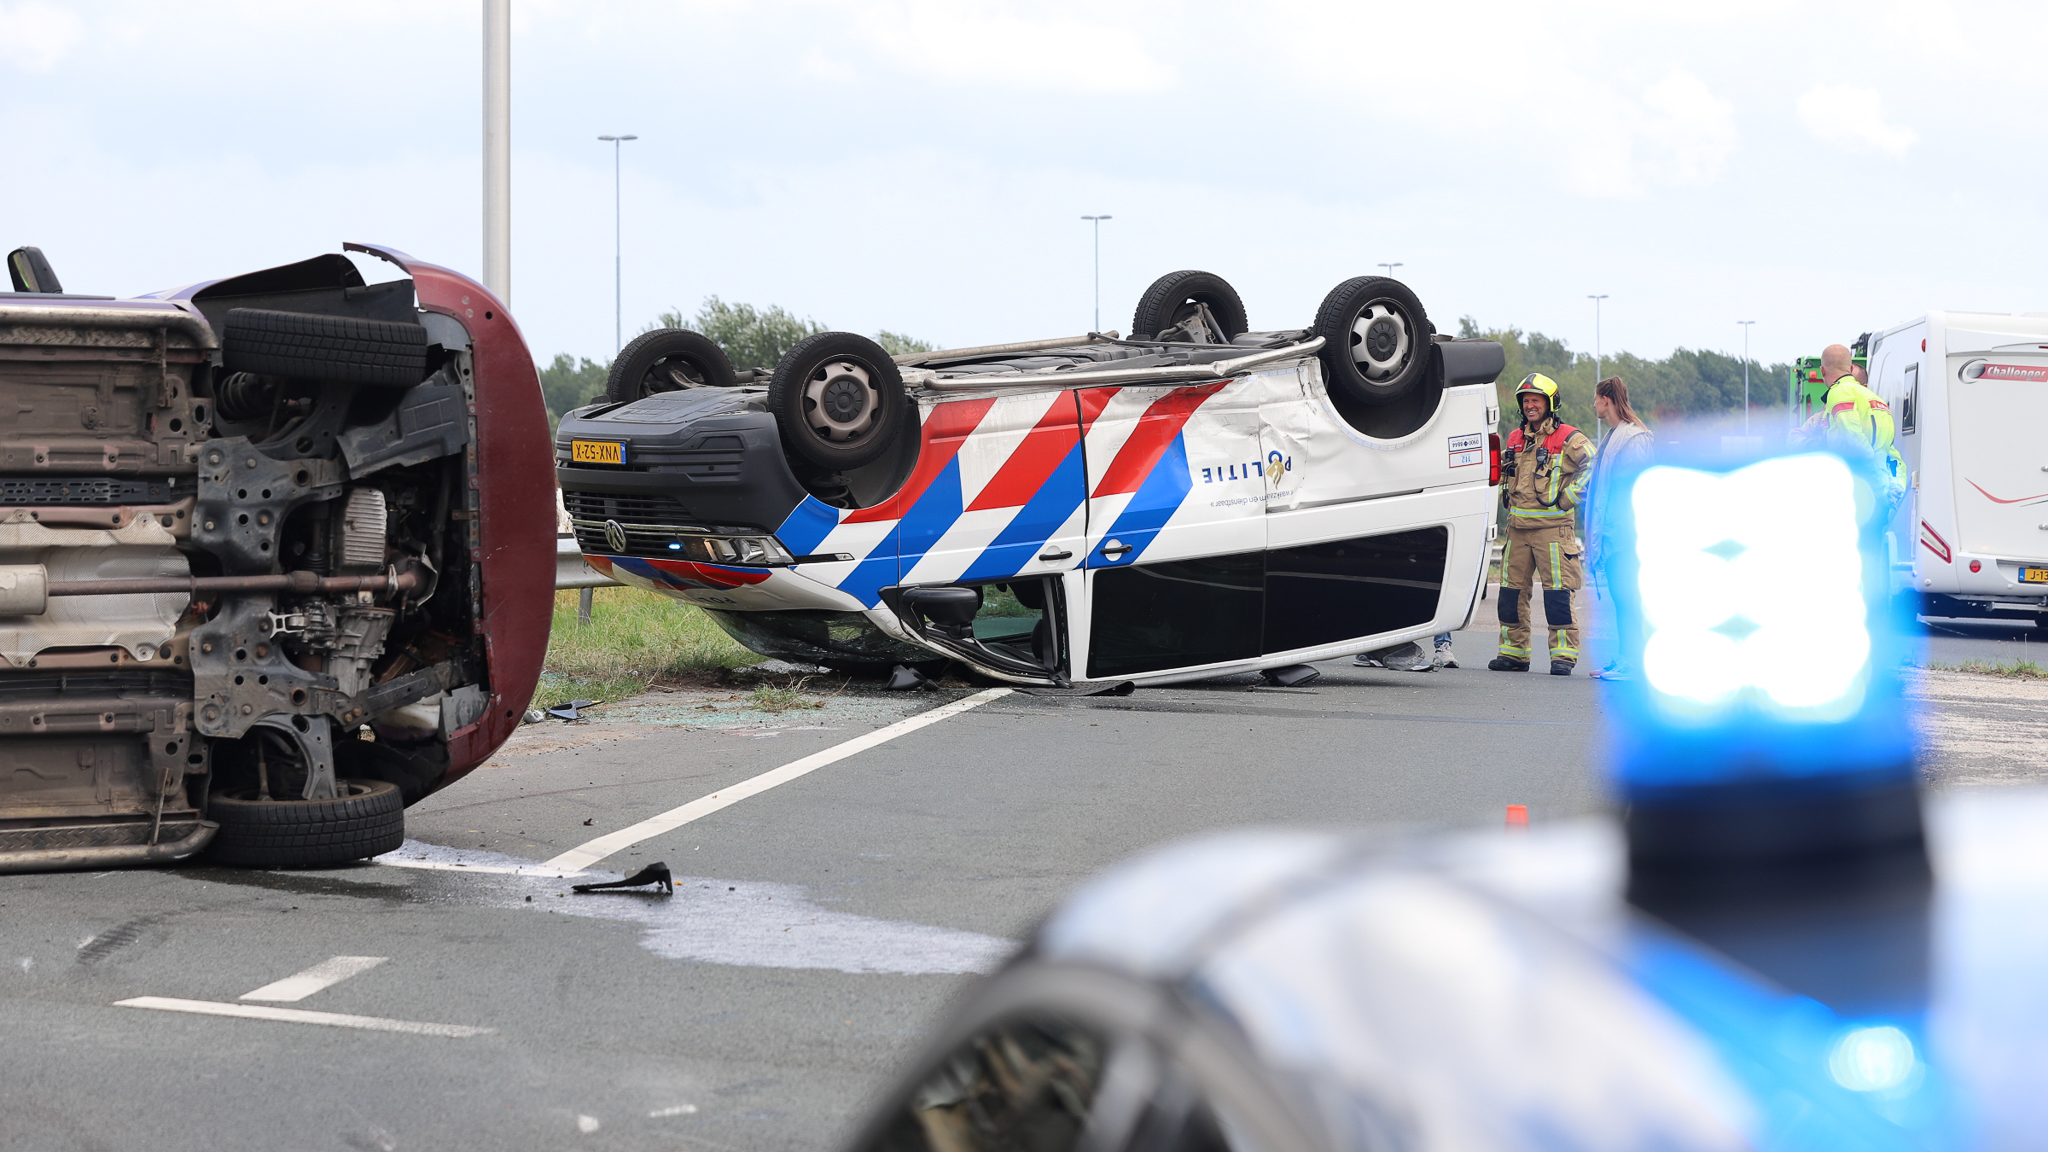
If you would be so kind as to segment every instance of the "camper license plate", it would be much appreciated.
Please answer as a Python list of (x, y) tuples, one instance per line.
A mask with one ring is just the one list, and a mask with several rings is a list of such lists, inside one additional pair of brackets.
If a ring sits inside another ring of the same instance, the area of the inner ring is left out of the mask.
[(2048, 568), (2036, 567), (2026, 567), (2021, 569), (2021, 581), (2031, 583), (2048, 583)]
[(580, 440), (572, 440), (572, 462), (622, 465), (626, 462), (624, 444), (616, 442), (603, 442)]

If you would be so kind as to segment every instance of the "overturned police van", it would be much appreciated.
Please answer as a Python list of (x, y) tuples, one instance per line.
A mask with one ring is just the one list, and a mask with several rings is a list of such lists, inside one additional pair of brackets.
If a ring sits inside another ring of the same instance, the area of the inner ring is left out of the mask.
[(11, 293), (0, 293), (0, 388), (12, 418), (0, 432), (0, 872), (163, 862), (205, 851), (220, 863), (257, 866), (333, 864), (398, 848), (405, 806), (481, 763), (517, 724), (540, 672), (553, 589), (544, 525), (552, 517), (550, 484), (525, 464), (546, 449), (546, 422), (531, 356), (502, 304), (472, 280), (389, 249), (348, 246), (397, 265), (405, 276), (371, 285), (342, 253), (130, 299), (67, 294), (38, 249), (10, 253)]
[(1395, 279), (1359, 276), (1334, 288), (1307, 329), (1250, 331), (1240, 297), (1220, 276), (1187, 270), (1157, 280), (1139, 302), (1130, 339), (1111, 333), (894, 356), (857, 334), (825, 332), (796, 345), (772, 368), (735, 369), (706, 337), (680, 329), (654, 330), (631, 343), (615, 363), (606, 400), (568, 413), (556, 434), (557, 478), (586, 561), (618, 580), (694, 603), (754, 652), (858, 673), (951, 659), (997, 681), (1066, 687), (1115, 682), (1160, 683), (1276, 669), (1402, 643), (1465, 624), (1482, 589), (1498, 479), (1496, 377), (1505, 364), (1499, 344), (1436, 336), (1416, 295)]

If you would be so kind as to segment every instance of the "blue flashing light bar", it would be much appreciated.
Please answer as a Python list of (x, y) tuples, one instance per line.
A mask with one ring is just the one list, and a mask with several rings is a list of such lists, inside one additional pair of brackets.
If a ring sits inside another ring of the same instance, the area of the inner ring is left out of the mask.
[(1641, 672), (1609, 692), (1612, 770), (1623, 799), (1644, 799), (1667, 787), (1782, 781), (1846, 787), (1913, 780), (1914, 739), (1898, 676), (1905, 649), (1890, 617), (1889, 574), (1870, 484), (1851, 461), (1825, 451), (1716, 467), (1655, 466), (1618, 481), (1610, 501), (1618, 563), (1610, 568), (1610, 583), (1635, 594), (1616, 596), (1616, 612), (1625, 613), (1623, 661)]
[(1754, 1148), (1792, 1151), (1850, 1149), (1928, 1152), (1968, 1146), (1963, 1108), (1948, 1080), (1931, 1061), (1924, 1012), (1845, 1016), (1813, 999), (1776, 988), (1735, 965), (1650, 929), (1636, 930), (1622, 960), (1641, 988), (1692, 1026), (1751, 1102), (1750, 1135)]

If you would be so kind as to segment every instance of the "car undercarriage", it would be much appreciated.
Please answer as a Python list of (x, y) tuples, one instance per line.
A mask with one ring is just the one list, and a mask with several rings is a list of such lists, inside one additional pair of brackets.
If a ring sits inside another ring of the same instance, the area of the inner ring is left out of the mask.
[(471, 765), (450, 761), (451, 736), (477, 724), (492, 700), (492, 666), (483, 631), (481, 478), (477, 448), (477, 368), (469, 332), (451, 316), (416, 308), (412, 279), (367, 285), (347, 257), (332, 255), (144, 300), (67, 296), (15, 274), (16, 292), (0, 298), (0, 392), (13, 419), (0, 428), (0, 871), (177, 860), (203, 850), (220, 862), (259, 866), (330, 863), (390, 851), (403, 839), (403, 808)]

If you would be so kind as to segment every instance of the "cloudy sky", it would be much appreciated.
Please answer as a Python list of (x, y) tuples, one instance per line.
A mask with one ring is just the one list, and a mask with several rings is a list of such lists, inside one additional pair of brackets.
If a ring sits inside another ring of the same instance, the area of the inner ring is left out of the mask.
[[(1092, 321), (1090, 214), (1102, 212), (1102, 324), (1123, 328), (1145, 283), (1178, 267), (1212, 269), (1240, 288), (1255, 327), (1304, 326), (1331, 285), (1395, 260), (1442, 329), (1466, 314), (1594, 345), (1593, 293), (1605, 293), (1603, 345), (1658, 356), (1677, 346), (1740, 349), (1739, 319), (1755, 319), (1754, 353), (1780, 360), (1934, 308), (2048, 310), (2042, 106), (2048, 5), (1913, 2), (1467, 3), (842, 0), (513, 0), (513, 308), (537, 357), (613, 350), (612, 150), (598, 134), (637, 133), (624, 152), (624, 310), (628, 335), (668, 306), (691, 312), (706, 295), (788, 308), (838, 328), (902, 331), (955, 345), (1084, 332)], [(479, 252), (480, 6), (477, 2), (0, 1), (0, 246), (41, 245), (72, 291), (129, 294), (286, 262), (357, 240), (386, 243), (475, 274)]]

